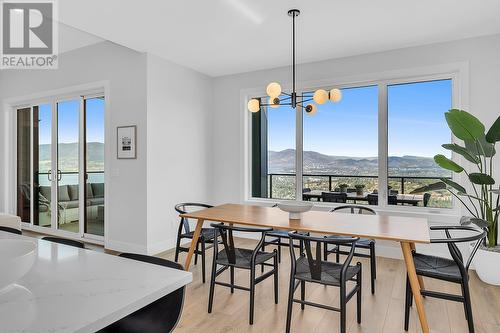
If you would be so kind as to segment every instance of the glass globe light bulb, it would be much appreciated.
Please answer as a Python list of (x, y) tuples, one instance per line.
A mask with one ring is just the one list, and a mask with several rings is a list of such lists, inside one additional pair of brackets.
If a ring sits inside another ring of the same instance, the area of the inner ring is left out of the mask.
[(317, 110), (317, 106), (313, 104), (309, 104), (305, 106), (305, 111), (308, 116), (312, 116), (316, 114)]
[(250, 99), (248, 102), (247, 106), (249, 111), (254, 113), (259, 111), (260, 109), (260, 103), (258, 99)]
[(340, 102), (340, 101), (342, 98), (342, 94), (341, 90), (337, 89), (338, 88), (334, 88), (330, 90), (330, 96), (329, 96), (331, 101), (335, 103)]
[(280, 101), (278, 97), (274, 97), (269, 99), (269, 103), (271, 108), (278, 108), (280, 105)]
[(268, 96), (273, 98), (275, 97), (279, 97), (282, 91), (280, 84), (276, 82), (272, 82), (267, 86), (266, 91), (268, 95)]
[(319, 104), (323, 104), (327, 102), (328, 98), (328, 92), (322, 89), (317, 89), (319, 90), (316, 90), (313, 96), (313, 99), (315, 103)]

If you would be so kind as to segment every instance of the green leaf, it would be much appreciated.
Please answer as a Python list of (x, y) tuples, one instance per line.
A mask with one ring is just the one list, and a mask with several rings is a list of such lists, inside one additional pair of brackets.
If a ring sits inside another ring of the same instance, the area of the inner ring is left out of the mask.
[(449, 127), (453, 134), (458, 138), (464, 140), (473, 140), (478, 138), (482, 135), (484, 135), (485, 130), (485, 126), (475, 117), (469, 113), (465, 111), (456, 109), (452, 109), (445, 113), (445, 117)]
[(459, 154), (469, 161), (473, 163), (478, 164), (480, 160), (479, 159), (476, 155), (468, 150), (468, 149), (457, 144), (443, 144), (442, 147), (448, 150), (450, 150), (458, 154)]
[(439, 154), (434, 157), (434, 161), (442, 168), (458, 173), (462, 172), (464, 169), (460, 166), (454, 162), (443, 155)]
[(473, 153), (473, 154), (478, 155), (489, 157), (493, 157), (496, 153), (494, 145), (486, 141), (486, 139), (484, 135), (481, 136), (481, 137), (476, 140), (464, 140), (466, 149)]
[(446, 184), (442, 182), (435, 182), (437, 183), (430, 184), (416, 189), (411, 192), (410, 194), (416, 194), (425, 192), (429, 192), (433, 191), (446, 189)]
[(494, 143), (500, 141), (500, 118), (499, 116), (490, 128), (486, 135), (486, 140), (491, 143)]
[(462, 216), (461, 220), (460, 218), (460, 223), (461, 225), (465, 225), (474, 224), (483, 229), (487, 228), (490, 226), (490, 222), (487, 221), (479, 218), (466, 216)]
[(473, 183), (479, 185), (491, 185), (495, 184), (495, 180), (490, 176), (488, 174), (480, 173), (470, 173), (469, 176), (469, 180)]
[(441, 178), (441, 181), (447, 185), (453, 188), (459, 192), (465, 193), (466, 195), (466, 189), (459, 184), (449, 179), (445, 178)]
[(473, 195), (468, 194), (463, 192), (457, 192), (457, 195), (462, 196), (466, 196), (472, 199), (473, 199), (484, 202), (485, 200), (480, 198)]

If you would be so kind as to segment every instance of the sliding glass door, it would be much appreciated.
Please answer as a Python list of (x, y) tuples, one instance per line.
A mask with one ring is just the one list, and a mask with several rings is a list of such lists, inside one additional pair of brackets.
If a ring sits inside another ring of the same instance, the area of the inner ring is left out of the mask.
[(93, 236), (102, 237), (104, 233), (104, 109), (104, 98), (101, 94), (87, 97), (83, 96), (67, 99), (54, 99), (50, 102), (36, 103), (30, 106), (17, 109), (17, 212), (23, 222), (32, 224), (34, 228), (51, 228), (52, 232), (82, 236)]
[(80, 158), (80, 100), (78, 99), (57, 102), (57, 170), (53, 185), (57, 187), (57, 204), (59, 212), (57, 222), (58, 229), (76, 233), (80, 232), (80, 209), (79, 190)]

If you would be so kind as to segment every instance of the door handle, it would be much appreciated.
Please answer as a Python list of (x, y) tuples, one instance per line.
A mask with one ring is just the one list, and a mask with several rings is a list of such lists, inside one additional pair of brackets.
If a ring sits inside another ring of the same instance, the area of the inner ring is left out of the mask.
[(61, 181), (62, 177), (62, 173), (61, 170), (57, 170), (57, 180), (60, 181)]
[(48, 170), (47, 176), (49, 181), (52, 182), (51, 176), (52, 172), (52, 170)]

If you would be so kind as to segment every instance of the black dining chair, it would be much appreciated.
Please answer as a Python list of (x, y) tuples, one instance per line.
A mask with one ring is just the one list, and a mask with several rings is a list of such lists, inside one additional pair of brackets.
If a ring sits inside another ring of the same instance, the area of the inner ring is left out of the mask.
[(347, 193), (333, 192), (322, 192), (322, 201), (325, 202), (342, 203), (346, 203), (347, 199)]
[[(278, 229), (274, 229), (266, 233), (266, 237), (264, 238), (264, 242), (262, 248), (263, 251), (265, 251), (266, 246), (272, 245), (277, 246), (278, 256), (278, 262), (281, 263), (281, 247), (289, 247), (290, 240), (289, 235), (289, 230)], [(298, 245), (292, 242), (294, 247), (299, 248), (301, 255), (303, 252), (303, 244), (300, 240)], [(274, 204), (270, 207), (274, 208), (277, 207), (277, 204)], [(262, 265), (262, 273), (265, 267)], [(303, 233), (308, 235), (310, 233)]]
[[(264, 240), (267, 232), (271, 231), (271, 228), (256, 228), (238, 227), (222, 224), (224, 223), (212, 223), (211, 226), (217, 230), (217, 237), (222, 237), (223, 249), (219, 252), (217, 240), (214, 243), (214, 253), (209, 296), (208, 313), (212, 312), (215, 285), (218, 285), (230, 288), (233, 294), (235, 289), (250, 291), (249, 325), (252, 325), (254, 320), (254, 310), (255, 286), (270, 276), (274, 276), (274, 296), (275, 304), (278, 304), (278, 272), (277, 251), (269, 252), (261, 251)], [(250, 234), (261, 234), (260, 240), (257, 246), (253, 249), (239, 248), (235, 246), (233, 234), (234, 231)], [(234, 268), (250, 270), (250, 287), (246, 287), (234, 284)], [(229, 268), (230, 270), (230, 283), (216, 281), (216, 277)], [(270, 271), (256, 277), (256, 265), (263, 265), (273, 267)], [(267, 262), (272, 260), (272, 264)], [(223, 267), (218, 269), (218, 265)]]
[(18, 229), (10, 227), (4, 226), (0, 226), (0, 231), (2, 231), (14, 234), (21, 235), (22, 235), (22, 231)]
[(83, 242), (78, 241), (70, 239), (62, 238), (58, 237), (46, 236), (48, 237), (43, 237), (42, 240), (48, 241), (60, 244), (71, 246), (84, 249), (85, 247)]
[[(206, 269), (205, 266), (206, 250), (212, 247), (209, 244), (213, 243), (214, 237), (214, 228), (202, 228), (194, 253), (195, 257), (194, 265), (196, 265), (198, 261), (198, 255), (201, 255), (202, 265), (202, 282), (205, 283), (205, 273)], [(178, 262), (179, 252), (189, 252), (189, 247), (185, 247), (181, 246), (181, 239), (192, 239), (195, 232), (190, 229), (189, 221), (187, 218), (181, 217), (178, 229), (175, 254), (175, 262)], [(212, 208), (213, 206), (201, 203), (180, 203), (175, 206), (175, 210), (180, 214), (185, 214), (197, 210), (208, 208)]]
[(426, 207), (427, 207), (431, 197), (431, 193), (424, 193), (423, 196), (423, 206)]
[[(371, 293), (375, 294), (376, 266), (375, 240), (372, 239), (360, 238), (356, 244), (356, 249), (361, 249), (369, 251), (366, 253), (355, 251), (354, 256), (359, 257), (370, 258), (371, 288)], [(336, 207), (329, 212), (339, 213), (358, 214), (376, 215), (376, 212), (372, 209), (368, 207), (355, 205), (345, 205)], [(339, 262), (340, 254), (348, 255), (350, 252), (342, 249), (340, 245), (338, 245), (329, 250), (327, 246), (324, 247), (324, 260), (326, 261), (329, 254), (334, 253), (336, 254), (336, 262)], [(337, 238), (340, 236), (328, 236), (328, 238)]]
[[(350, 265), (355, 251), (355, 245), (359, 238), (345, 237), (340, 237), (333, 239), (325, 237), (314, 237), (291, 232), (290, 238), (304, 241), (306, 254), (296, 258), (294, 248), (290, 245), (291, 268), (286, 325), (286, 332), (290, 333), (293, 303), (300, 303), (303, 311), (306, 305), (334, 311), (340, 312), (340, 332), (346, 333), (346, 311), (347, 303), (355, 294), (357, 297), (357, 322), (361, 324), (361, 300), (362, 278), (362, 266), (359, 262), (355, 265)], [(315, 303), (305, 300), (305, 293), (306, 283), (315, 283), (327, 286), (332, 286), (339, 287), (340, 291), (340, 306), (338, 307)], [(351, 246), (351, 250), (344, 263), (335, 263), (322, 261), (322, 245), (327, 246), (328, 244), (335, 245)], [(300, 299), (295, 299), (294, 294), (299, 285), (301, 290)], [(346, 284), (350, 281), (355, 282), (355, 286), (348, 292)], [(315, 242), (315, 257), (312, 253), (311, 242)]]
[[(431, 226), (429, 230), (444, 231), (446, 238), (431, 238), (431, 244), (446, 244), (451, 255), (452, 259), (419, 253), (414, 250), (412, 252), (414, 262), (417, 275), (449, 282), (461, 285), (461, 295), (450, 294), (442, 292), (420, 289), (421, 294), (426, 297), (431, 297), (464, 303), (464, 310), (470, 333), (474, 333), (474, 328), (471, 299), (469, 289), (469, 277), (468, 270), (477, 251), (486, 236), (486, 231), (481, 230), (468, 226)], [(406, 287), (405, 310), (404, 328), (407, 332), (409, 324), (409, 314), (413, 295), (410, 285), (409, 278), (407, 277)], [(466, 262), (456, 244), (461, 243), (471, 243), (475, 242), (469, 257)], [(450, 231), (467, 232), (473, 234), (462, 237), (452, 237)]]
[[(367, 200), (369, 205), (378, 205), (378, 194), (376, 193), (371, 193), (367, 195)], [(388, 204), (391, 205), (397, 205), (397, 195), (389, 195), (388, 198)]]
[[(105, 333), (113, 333), (117, 332), (124, 333), (159, 333), (172, 332), (177, 325), (181, 316), (185, 293), (185, 286), (184, 286), (123, 318), (105, 328), (98, 332)], [(175, 269), (183, 270), (183, 266), (177, 263), (161, 258), (144, 255), (128, 253), (121, 253), (120, 257)]]

